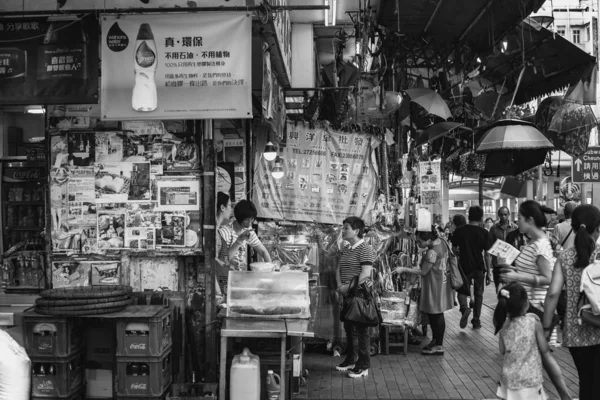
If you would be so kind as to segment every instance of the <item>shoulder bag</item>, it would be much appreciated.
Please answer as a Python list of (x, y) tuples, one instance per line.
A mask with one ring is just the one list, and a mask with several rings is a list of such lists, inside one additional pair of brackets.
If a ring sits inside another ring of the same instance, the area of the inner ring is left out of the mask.
[(369, 326), (377, 326), (383, 321), (380, 311), (370, 290), (364, 288), (365, 285), (358, 285), (358, 276), (354, 276), (350, 283), (348, 292), (343, 301), (340, 316), (341, 322), (350, 322), (363, 324)]
[(468, 284), (468, 280), (462, 268), (460, 268), (457, 257), (449, 246), (448, 242), (442, 239), (442, 241), (446, 244), (448, 251), (448, 267), (450, 274), (450, 279), (451, 287), (459, 293), (467, 295), (470, 295), (470, 289)]
[(582, 273), (581, 284), (580, 288), (581, 292), (578, 304), (578, 312), (580, 321), (596, 327), (600, 327), (600, 262), (594, 262), (585, 268)]

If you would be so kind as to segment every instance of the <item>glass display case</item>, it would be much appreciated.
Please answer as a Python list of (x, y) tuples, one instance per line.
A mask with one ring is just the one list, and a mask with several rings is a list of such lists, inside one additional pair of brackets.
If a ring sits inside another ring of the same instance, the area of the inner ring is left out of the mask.
[(308, 274), (304, 272), (251, 272), (229, 271), (227, 294), (227, 317), (272, 319), (283, 318), (296, 318), (307, 319), (310, 315), (310, 304)]

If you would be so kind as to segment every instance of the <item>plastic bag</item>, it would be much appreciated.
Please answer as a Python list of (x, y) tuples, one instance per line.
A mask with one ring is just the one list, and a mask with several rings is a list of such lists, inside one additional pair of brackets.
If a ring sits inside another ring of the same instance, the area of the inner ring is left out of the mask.
[(419, 325), (420, 321), (420, 312), (418, 308), (418, 304), (415, 300), (411, 300), (405, 322), (405, 325), (409, 327), (414, 329), (415, 328)]
[(31, 362), (25, 351), (7, 332), (0, 330), (0, 353), (3, 357), (0, 357), (0, 400), (28, 400), (30, 397), (30, 380)]
[(401, 292), (385, 292), (380, 296), (381, 304), (380, 306), (383, 319), (383, 323), (393, 325), (400, 326), (405, 324), (405, 319), (407, 315), (407, 306), (405, 303), (406, 295)]

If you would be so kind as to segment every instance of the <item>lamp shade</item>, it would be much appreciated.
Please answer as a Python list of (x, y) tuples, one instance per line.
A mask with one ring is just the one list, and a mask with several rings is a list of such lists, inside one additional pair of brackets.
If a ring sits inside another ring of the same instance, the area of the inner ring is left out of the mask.
[(263, 154), (265, 160), (269, 161), (269, 162), (274, 160), (277, 156), (277, 149), (274, 144), (270, 141), (266, 144)]
[(271, 174), (274, 179), (279, 179), (283, 178), (284, 174), (284, 170), (282, 164), (282, 160), (280, 157), (276, 157), (274, 166), (273, 167), (271, 171)]

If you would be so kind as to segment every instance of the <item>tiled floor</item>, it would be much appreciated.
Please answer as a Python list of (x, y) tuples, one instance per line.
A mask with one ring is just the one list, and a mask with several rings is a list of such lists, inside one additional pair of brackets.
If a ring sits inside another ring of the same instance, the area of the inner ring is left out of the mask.
[[(498, 339), (493, 333), (492, 317), (495, 300), (492, 289), (487, 292), (482, 313), (482, 329), (474, 331), (470, 326), (463, 330), (458, 327), (460, 316), (458, 307), (446, 313), (445, 356), (424, 356), (420, 354), (421, 346), (409, 346), (409, 355), (400, 355), (401, 348), (390, 346), (390, 356), (379, 355), (371, 359), (371, 367), (368, 377), (359, 379), (348, 378), (344, 373), (335, 371), (334, 366), (343, 360), (339, 357), (332, 357), (332, 353), (327, 353), (322, 346), (306, 353), (304, 367), (310, 372), (305, 385), (294, 399), (496, 399), (495, 392), (501, 369), (501, 357), (498, 350)], [(570, 355), (566, 348), (555, 348), (553, 354), (560, 366), (572, 396), (577, 397), (578, 387), (577, 374)], [(558, 398), (553, 386), (547, 376), (544, 386), (551, 400)]]

